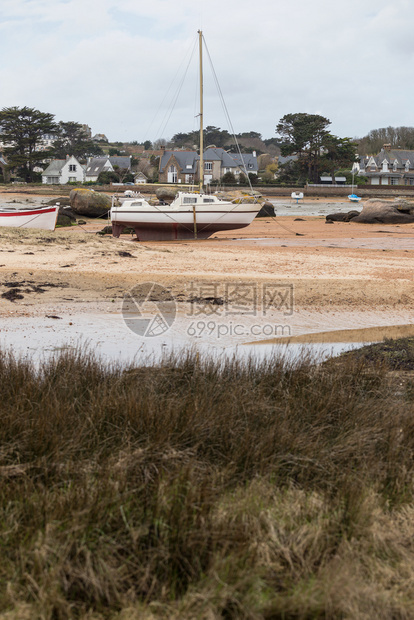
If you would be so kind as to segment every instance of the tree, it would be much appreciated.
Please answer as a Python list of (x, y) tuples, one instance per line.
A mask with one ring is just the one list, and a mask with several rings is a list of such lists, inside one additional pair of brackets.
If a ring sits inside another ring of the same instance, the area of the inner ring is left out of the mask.
[(226, 172), (222, 177), (221, 180), (224, 184), (233, 185), (237, 184), (236, 183), (236, 179), (234, 173), (230, 172)]
[(339, 138), (329, 133), (324, 139), (323, 144), (323, 154), (320, 161), (320, 165), (331, 172), (332, 179), (334, 179), (336, 169), (343, 167), (351, 167), (356, 160), (356, 144), (349, 138)]
[(391, 148), (398, 148), (410, 150), (414, 149), (414, 127), (390, 127), (371, 130), (366, 137), (359, 140), (358, 151), (360, 155), (372, 154), (375, 155), (383, 148), (384, 144), (391, 145)]
[(319, 115), (313, 115), (305, 113), (286, 114), (279, 122), (276, 128), (276, 132), (281, 138), (280, 146), (282, 155), (285, 156), (296, 154), (301, 164), (306, 164), (307, 174), (309, 179), (317, 183), (319, 175), (319, 162), (324, 139), (328, 136), (327, 128), (330, 124), (329, 119)]
[(5, 144), (4, 153), (8, 161), (9, 169), (16, 170), (20, 176), (28, 182), (32, 182), (36, 178), (35, 167), (51, 155), (50, 150), (41, 150), (43, 137), (47, 134), (54, 134), (57, 130), (57, 126), (54, 120), (54, 115), (31, 108), (8, 107), (1, 110), (0, 115), (0, 125), (1, 129), (0, 140)]
[(151, 150), (152, 148), (152, 142), (150, 140), (146, 140), (143, 144), (144, 148), (144, 150)]
[(89, 138), (81, 124), (71, 121), (67, 122), (59, 122), (57, 131), (58, 136), (53, 145), (53, 153), (56, 158), (63, 159), (68, 155), (73, 155), (79, 159), (86, 159), (87, 156), (95, 156), (104, 154), (101, 147)]

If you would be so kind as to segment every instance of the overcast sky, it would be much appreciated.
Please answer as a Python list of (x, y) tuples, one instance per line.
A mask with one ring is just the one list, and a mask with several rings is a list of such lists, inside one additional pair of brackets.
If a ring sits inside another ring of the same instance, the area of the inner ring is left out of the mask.
[[(372, 129), (390, 126), (414, 126), (413, 96), (414, 20), (413, 0), (349, 0), (343, 3), (332, 0), (262, 0), (255, 2), (248, 0), (107, 0), (0, 0), (0, 107), (27, 106), (54, 114), (57, 121), (75, 121), (88, 124), (94, 133), (105, 133), (110, 141), (154, 140), (197, 129), (197, 58), (187, 64), (201, 27), (235, 132), (257, 131), (265, 138), (274, 137), (276, 124), (283, 115), (293, 112), (320, 114), (332, 120), (331, 131), (341, 137), (362, 137)], [(204, 114), (205, 124), (230, 130), (209, 66), (206, 60)], [(187, 66), (188, 70), (181, 92), (175, 97)]]

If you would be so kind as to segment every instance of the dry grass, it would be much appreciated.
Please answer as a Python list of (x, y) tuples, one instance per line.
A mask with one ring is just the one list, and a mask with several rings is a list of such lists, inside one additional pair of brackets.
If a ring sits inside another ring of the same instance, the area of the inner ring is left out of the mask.
[(412, 393), (392, 390), (386, 378), (386, 368), (349, 357), (341, 364), (315, 365), (305, 358), (296, 368), (275, 358), (264, 363), (200, 360), (190, 353), (167, 359), (157, 368), (122, 368), (106, 366), (89, 353), (64, 353), (37, 369), (4, 353), (0, 355), (0, 477), (1, 509), (0, 618), (15, 619), (115, 618), (120, 619), (203, 618), (275, 619), (280, 618), (412, 618), (414, 614), (413, 513), (414, 429)]

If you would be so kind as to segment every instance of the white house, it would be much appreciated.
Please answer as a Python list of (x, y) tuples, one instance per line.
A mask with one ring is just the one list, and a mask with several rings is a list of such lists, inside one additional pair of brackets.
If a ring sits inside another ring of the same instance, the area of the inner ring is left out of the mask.
[(49, 165), (42, 173), (42, 184), (65, 184), (73, 182), (78, 183), (84, 182), (85, 178), (85, 173), (84, 168), (74, 156), (69, 156), (64, 160), (53, 160)]
[(85, 180), (91, 182), (97, 182), (100, 172), (113, 172), (116, 166), (117, 167), (122, 170), (131, 170), (131, 156), (107, 156), (105, 157), (100, 157), (90, 158), (86, 166), (85, 176)]
[(134, 184), (143, 184), (147, 183), (148, 180), (146, 176), (143, 172), (140, 171), (134, 174)]

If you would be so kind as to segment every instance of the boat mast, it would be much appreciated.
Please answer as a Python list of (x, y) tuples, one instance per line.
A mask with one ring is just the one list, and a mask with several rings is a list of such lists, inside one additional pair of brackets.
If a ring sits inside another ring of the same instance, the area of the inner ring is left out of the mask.
[(204, 149), (203, 132), (203, 70), (202, 47), (202, 31), (200, 30), (198, 31), (199, 37), (199, 50), (200, 72), (200, 133), (200, 158), (199, 181), (199, 186), (200, 194), (203, 190), (204, 178), (204, 158), (203, 153)]

